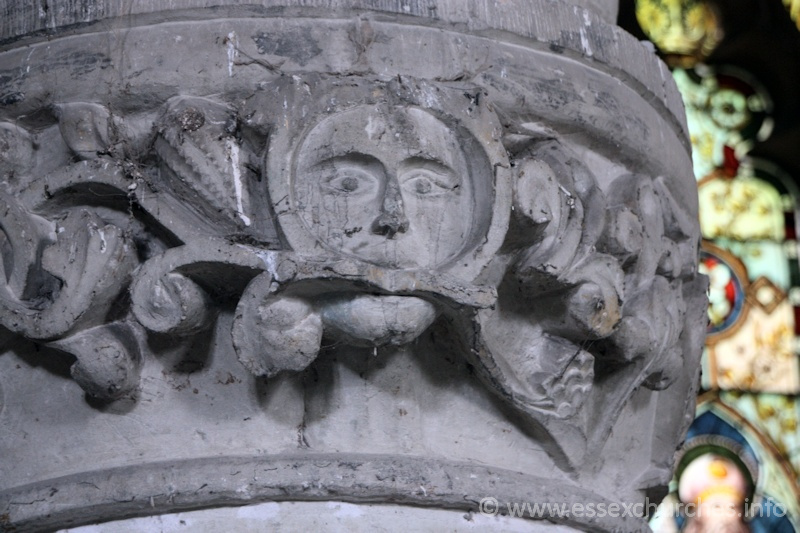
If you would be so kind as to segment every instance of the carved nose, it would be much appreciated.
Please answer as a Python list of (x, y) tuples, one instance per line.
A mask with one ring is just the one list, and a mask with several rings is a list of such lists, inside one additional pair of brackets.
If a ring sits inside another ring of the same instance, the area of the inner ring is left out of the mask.
[(405, 215), (402, 198), (397, 182), (391, 181), (387, 185), (387, 187), (382, 204), (380, 214), (374, 222), (372, 230), (374, 234), (384, 235), (391, 238), (398, 233), (404, 233), (408, 230), (409, 222)]

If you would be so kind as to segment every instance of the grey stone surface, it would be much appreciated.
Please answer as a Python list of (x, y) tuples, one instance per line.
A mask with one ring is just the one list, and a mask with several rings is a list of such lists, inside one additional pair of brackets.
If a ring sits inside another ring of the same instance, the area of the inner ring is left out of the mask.
[[(185, 0), (172, 2), (42, 4), (42, 12), (17, 4), (3, 6), (0, 58), (0, 157), (3, 290), (0, 305), (5, 352), (0, 355), (0, 529), (44, 531), (124, 518), (265, 502), (349, 502), (374, 518), (372, 504), (396, 504), (409, 521), (446, 525), (490, 496), (501, 502), (631, 506), (659, 493), (669, 478), (673, 454), (691, 418), (704, 325), (705, 280), (697, 274), (697, 203), (681, 107), (665, 67), (631, 38), (588, 11), (554, 1), (278, 1), (246, 6)], [(605, 514), (527, 517), (531, 529), (646, 530), (641, 517)]]
[(158, 531), (164, 533), (207, 531), (233, 531), (244, 533), (255, 533), (267, 530), (276, 532), (327, 531), (338, 533), (376, 533), (406, 531), (426, 533), (438, 533), (444, 531), (456, 533), (493, 531), (499, 533), (527, 533), (533, 531), (544, 531), (548, 533), (562, 533), (572, 530), (562, 526), (532, 522), (521, 518), (512, 518), (501, 515), (485, 515), (456, 511), (370, 504), (356, 505), (340, 502), (271, 502), (245, 507), (204, 510), (117, 521), (93, 526), (87, 526), (63, 530), (58, 533), (139, 533), (143, 531)]

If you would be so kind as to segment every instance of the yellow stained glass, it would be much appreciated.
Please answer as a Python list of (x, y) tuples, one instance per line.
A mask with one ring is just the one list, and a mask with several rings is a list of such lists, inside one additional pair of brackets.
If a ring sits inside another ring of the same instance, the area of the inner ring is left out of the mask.
[(755, 240), (766, 239), (779, 241), (784, 239), (784, 216), (782, 200), (777, 190), (768, 183), (757, 178), (736, 177), (736, 179), (712, 178), (701, 182), (699, 188), (701, 233), (705, 239), (713, 239), (724, 237), (736, 240)]
[(800, 0), (783, 0), (784, 4), (787, 8), (793, 21), (797, 24), (798, 29), (800, 29)]
[(674, 66), (688, 67), (707, 57), (721, 40), (722, 34), (717, 18), (712, 8), (702, 0), (636, 0), (636, 18), (645, 34), (666, 56), (667, 62)]
[(758, 307), (751, 308), (746, 321), (735, 333), (708, 347), (707, 356), (712, 360), (708, 366), (709, 371), (703, 375), (703, 383), (706, 388), (729, 390), (754, 390), (779, 393), (794, 393), (800, 388), (798, 362), (798, 357), (793, 353), (794, 323), (792, 306), (785, 300), (769, 313)]

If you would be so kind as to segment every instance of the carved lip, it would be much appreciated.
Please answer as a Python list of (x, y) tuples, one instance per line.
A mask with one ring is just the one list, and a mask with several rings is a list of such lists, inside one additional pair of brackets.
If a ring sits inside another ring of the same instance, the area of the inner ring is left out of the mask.
[(300, 282), (293, 286), (292, 291), (301, 295), (305, 292), (319, 297), (320, 289), (312, 280), (342, 280), (342, 284), (325, 290), (326, 293), (350, 292), (354, 289), (358, 292), (404, 296), (414, 296), (443, 303), (450, 306), (463, 305), (479, 309), (492, 307), (498, 298), (496, 288), (465, 282), (449, 275), (423, 270), (398, 270), (381, 267), (357, 260), (307, 261), (303, 262), (296, 258), (295, 271), (292, 278), (293, 283)]

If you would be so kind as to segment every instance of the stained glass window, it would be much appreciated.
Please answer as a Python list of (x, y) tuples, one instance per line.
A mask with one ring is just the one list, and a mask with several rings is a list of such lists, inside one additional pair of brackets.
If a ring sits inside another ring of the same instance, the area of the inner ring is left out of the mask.
[[(800, 348), (800, 275), (796, 223), (800, 202), (796, 178), (762, 157), (752, 157), (753, 150), (768, 140), (776, 127), (775, 105), (759, 79), (739, 67), (722, 64), (704, 65), (716, 46), (723, 46), (721, 27), (726, 27), (715, 4), (694, 0), (636, 0), (636, 17), (643, 32), (657, 47), (670, 66), (685, 103), (699, 197), (702, 240), (700, 270), (709, 277), (709, 318), (697, 415), (679, 457), (670, 493), (651, 523), (655, 532), (703, 531), (713, 517), (715, 528), (725, 524), (731, 531), (784, 532), (800, 531)], [(800, 0), (782, 0), (797, 25)], [(705, 519), (686, 512), (688, 504), (709, 509)]]
[(796, 22), (799, 30), (800, 28), (800, 0), (783, 0), (784, 5), (786, 6), (790, 13), (792, 20)]
[[(741, 396), (736, 398), (729, 394), (724, 398), (712, 392), (701, 397), (698, 402), (697, 415), (689, 430), (685, 444), (678, 457), (675, 477), (669, 494), (651, 521), (652, 530), (657, 533), (674, 533), (687, 530), (692, 521), (698, 522), (705, 531), (747, 531), (762, 533), (791, 533), (797, 530), (800, 513), (800, 500), (796, 485), (796, 472), (785, 460), (784, 456), (763, 433), (763, 428), (756, 427), (742, 412)], [(720, 509), (731, 511), (721, 515), (713, 512)], [(715, 510), (703, 506), (708, 504), (713, 505)]]
[(738, 168), (735, 176), (712, 175), (699, 181), (701, 231), (705, 239), (701, 254), (701, 268), (709, 277), (709, 322), (702, 372), (703, 388), (793, 394), (800, 392), (800, 359), (797, 354), (798, 342), (800, 290), (794, 222), (797, 196), (791, 189), (791, 182), (765, 161), (751, 160)]
[(668, 62), (677, 66), (690, 66), (709, 55), (721, 38), (721, 33), (714, 10), (705, 2), (698, 0), (637, 0), (636, 5), (636, 17), (641, 27), (651, 41), (659, 47), (667, 56)]
[(704, 240), (701, 253), (701, 271), (709, 276), (709, 325), (703, 363), (703, 388), (793, 394), (800, 392), (800, 360), (797, 355), (796, 308), (790, 295), (800, 294), (794, 221), (798, 198), (790, 178), (772, 164), (746, 156), (754, 144), (769, 137), (772, 130), (772, 104), (765, 90), (750, 76), (740, 70), (718, 67), (714, 69), (700, 66), (693, 70), (675, 69), (674, 76), (685, 101), (693, 151), (694, 170), (698, 181), (701, 232)]

